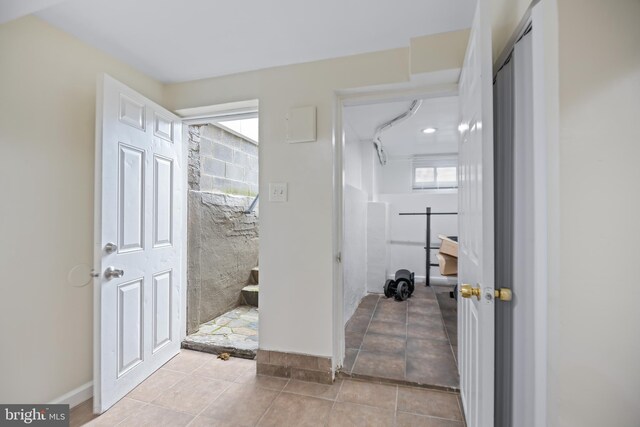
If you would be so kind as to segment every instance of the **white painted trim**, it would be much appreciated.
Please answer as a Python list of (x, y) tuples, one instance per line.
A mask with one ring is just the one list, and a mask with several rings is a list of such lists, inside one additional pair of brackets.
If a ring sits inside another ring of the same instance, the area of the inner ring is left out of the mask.
[(343, 218), (344, 214), (344, 163), (343, 156), (345, 140), (344, 136), (343, 115), (344, 97), (337, 93), (334, 96), (334, 115), (332, 148), (334, 153), (333, 172), (333, 219), (332, 223), (333, 251), (332, 263), (333, 267), (333, 341), (332, 362), (334, 375), (338, 368), (343, 366), (345, 351), (344, 312), (344, 272), (341, 259), (342, 243), (344, 232)]
[[(534, 184), (534, 226), (536, 238), (534, 242), (534, 332), (533, 367), (535, 374), (533, 402), (535, 418), (533, 425), (537, 427), (547, 426), (548, 328), (548, 288), (555, 282), (554, 269), (549, 263), (550, 257), (557, 249), (558, 245), (555, 240), (560, 233), (553, 233), (559, 219), (557, 192), (559, 185), (558, 167), (556, 163), (559, 156), (559, 147), (557, 122), (552, 117), (558, 118), (558, 113), (557, 62), (551, 65), (546, 59), (553, 58), (557, 61), (557, 52), (548, 52), (549, 39), (557, 40), (557, 5), (553, 2), (542, 0), (534, 2), (531, 11), (531, 18), (533, 27), (532, 40), (533, 72), (532, 76), (533, 92), (533, 106), (534, 176), (541, 177)], [(552, 49), (557, 49), (557, 43)], [(553, 77), (547, 74), (554, 73)]]
[[(183, 147), (184, 170), (182, 175), (184, 192), (183, 199), (183, 214), (181, 223), (183, 228), (185, 239), (182, 256), (183, 286), (181, 293), (182, 300), (181, 305), (182, 324), (181, 335), (181, 341), (185, 339), (187, 335), (187, 327), (188, 269), (188, 198), (189, 190), (188, 177), (189, 159), (188, 155), (189, 139), (189, 134), (188, 129), (190, 125), (207, 124), (211, 124), (223, 128), (227, 131), (253, 142), (253, 141), (243, 135), (238, 134), (234, 131), (216, 123), (222, 113), (244, 108), (246, 113), (256, 114), (259, 118), (259, 99), (242, 101), (176, 110), (172, 112), (182, 117)], [(259, 143), (255, 143), (259, 148)]]
[(175, 110), (174, 113), (184, 119), (194, 119), (218, 117), (222, 115), (256, 113), (259, 108), (259, 99), (251, 99), (253, 100), (248, 100), (211, 105), (191, 108), (187, 108)]
[(49, 404), (68, 404), (72, 408), (90, 399), (93, 395), (93, 381), (90, 381), (68, 392), (61, 396), (50, 401)]
[[(536, 427), (543, 427), (547, 425), (548, 341), (548, 290), (557, 278), (557, 273), (549, 262), (553, 257), (549, 255), (558, 251), (557, 233), (550, 231), (558, 228), (557, 224), (559, 220), (558, 201), (559, 175), (557, 162), (559, 157), (557, 124), (550, 117), (558, 117), (558, 88), (549, 86), (557, 85), (557, 64), (549, 64), (544, 61), (551, 57), (557, 59), (557, 52), (546, 52), (545, 48), (549, 48), (548, 40), (557, 40), (557, 16), (557, 6), (554, 2), (546, 0), (533, 0), (503, 51), (494, 64), (494, 75), (510, 54), (515, 43), (531, 22), (533, 28), (532, 35), (533, 75), (533, 174), (536, 178), (534, 185), (534, 233), (535, 239), (533, 243), (534, 262), (532, 266), (534, 284), (533, 309), (535, 322), (532, 326), (534, 337), (533, 366), (527, 367), (535, 372), (532, 398), (529, 403), (534, 406), (532, 425)], [(555, 72), (554, 79), (548, 79), (551, 72)], [(556, 94), (552, 100), (550, 93)]]
[[(98, 74), (96, 88), (96, 107), (95, 140), (94, 189), (94, 272), (101, 273), (102, 246), (102, 174), (103, 128), (104, 83), (106, 74)], [(101, 400), (99, 390), (101, 386), (100, 380), (101, 376), (101, 347), (100, 343), (101, 329), (101, 315), (100, 306), (101, 296), (100, 287), (101, 282), (99, 278), (94, 278), (93, 283), (93, 368), (92, 396), (98, 396), (93, 400), (94, 411), (101, 407)]]
[(184, 189), (181, 203), (184, 208), (182, 211), (181, 225), (184, 241), (182, 248), (181, 263), (182, 280), (181, 295), (182, 300), (180, 307), (181, 336), (180, 337), (181, 342), (187, 337), (187, 319), (188, 275), (188, 248), (189, 244), (188, 239), (188, 201), (189, 187), (188, 180), (189, 158), (188, 154), (189, 140), (188, 126), (183, 119), (182, 126), (182, 153), (184, 161), (182, 175), (182, 184)]

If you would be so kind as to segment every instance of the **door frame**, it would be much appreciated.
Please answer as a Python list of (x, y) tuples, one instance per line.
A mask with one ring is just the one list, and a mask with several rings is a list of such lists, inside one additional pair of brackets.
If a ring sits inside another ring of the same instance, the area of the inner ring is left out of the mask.
[(407, 101), (418, 98), (425, 99), (452, 96), (458, 96), (458, 83), (447, 83), (415, 86), (415, 84), (406, 83), (390, 87), (377, 87), (338, 91), (334, 93), (332, 144), (333, 152), (333, 210), (332, 232), (333, 300), (333, 366), (334, 372), (343, 365), (345, 353), (345, 320), (343, 315), (344, 305), (344, 265), (341, 260), (344, 237), (344, 156), (345, 144), (343, 120), (344, 107), (398, 101)]
[[(185, 165), (182, 176), (184, 189), (184, 196), (182, 202), (184, 207), (182, 222), (185, 238), (185, 244), (183, 248), (183, 282), (185, 285), (182, 290), (181, 313), (183, 313), (181, 328), (181, 341), (187, 337), (188, 321), (187, 313), (188, 305), (188, 210), (189, 185), (188, 180), (189, 159), (188, 155), (189, 145), (189, 127), (192, 125), (203, 124), (209, 121), (213, 121), (224, 115), (231, 117), (235, 117), (250, 114), (257, 114), (259, 118), (259, 98), (245, 100), (228, 102), (173, 110), (173, 113), (182, 118), (183, 157), (185, 160)], [(258, 177), (258, 182), (260, 185), (260, 177)], [(260, 143), (257, 148), (260, 150)]]
[[(553, 18), (554, 5), (544, 0), (533, 0), (523, 17), (494, 63), (494, 76), (510, 54), (517, 40), (521, 37), (528, 27), (532, 24), (532, 72), (533, 96), (531, 101), (533, 106), (533, 155), (531, 159), (533, 174), (536, 178), (533, 183), (533, 194), (534, 202), (533, 223), (535, 239), (533, 245), (534, 261), (529, 265), (533, 272), (535, 284), (532, 301), (527, 301), (535, 320), (532, 325), (526, 325), (532, 332), (533, 352), (532, 365), (525, 368), (535, 372), (530, 399), (535, 417), (531, 426), (547, 426), (547, 390), (548, 372), (547, 368), (548, 344), (548, 289), (557, 279), (557, 268), (550, 257), (551, 252), (558, 253), (558, 241), (551, 231), (557, 228), (557, 222), (559, 218), (557, 189), (559, 181), (557, 160), (558, 156), (557, 123), (553, 119), (557, 114), (557, 74), (550, 77), (550, 59), (557, 61), (557, 46), (552, 47), (550, 40), (557, 39), (557, 23)], [(528, 262), (532, 260), (513, 258), (514, 264)], [(496, 353), (500, 351), (511, 351), (512, 347), (499, 349), (496, 345)], [(496, 393), (500, 383), (496, 382)], [(496, 365), (496, 374), (500, 371)]]

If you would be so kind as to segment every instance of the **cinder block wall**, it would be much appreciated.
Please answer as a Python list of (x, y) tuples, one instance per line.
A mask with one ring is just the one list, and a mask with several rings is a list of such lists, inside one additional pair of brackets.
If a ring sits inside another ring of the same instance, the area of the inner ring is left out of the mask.
[(258, 265), (258, 210), (251, 214), (244, 213), (257, 193), (258, 171), (257, 144), (212, 125), (189, 127), (189, 184), (188, 207), (188, 253), (187, 320), (188, 334), (198, 330), (199, 325), (218, 316), (242, 303), (241, 290), (250, 280), (250, 270)]
[(197, 153), (193, 152), (194, 168), (193, 178), (198, 180), (198, 190), (205, 191), (247, 196), (255, 196), (258, 191), (258, 146), (252, 141), (213, 125), (191, 126), (191, 133), (198, 141)]

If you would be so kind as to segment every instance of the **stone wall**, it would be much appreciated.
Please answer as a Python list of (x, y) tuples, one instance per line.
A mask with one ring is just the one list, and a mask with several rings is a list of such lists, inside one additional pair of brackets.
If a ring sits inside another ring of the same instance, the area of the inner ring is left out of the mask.
[[(243, 213), (253, 200), (252, 186), (249, 182), (229, 179), (205, 172), (216, 172), (203, 166), (213, 160), (223, 162), (209, 154), (219, 152), (215, 141), (234, 141), (240, 137), (209, 125), (189, 127), (189, 183), (188, 206), (188, 247), (187, 324), (188, 334), (197, 331), (200, 324), (209, 321), (242, 303), (241, 289), (250, 282), (251, 269), (258, 265), (258, 211), (248, 214)], [(242, 167), (245, 178), (255, 172), (257, 189), (257, 156), (254, 169), (250, 160), (243, 159), (242, 152), (250, 158), (255, 156), (242, 151), (243, 144), (236, 141), (236, 149), (231, 149), (230, 162), (224, 162), (224, 168)], [(234, 159), (247, 165), (239, 166)], [(243, 141), (257, 148), (251, 141)], [(237, 195), (243, 190), (245, 195)]]

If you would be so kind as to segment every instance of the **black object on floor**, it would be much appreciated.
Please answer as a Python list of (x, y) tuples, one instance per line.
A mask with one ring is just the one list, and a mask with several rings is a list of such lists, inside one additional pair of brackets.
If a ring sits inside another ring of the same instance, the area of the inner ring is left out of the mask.
[(395, 299), (399, 301), (404, 301), (412, 295), (415, 289), (415, 274), (406, 269), (401, 269), (396, 272), (394, 280), (387, 280), (383, 288), (385, 296), (389, 298), (395, 295)]

